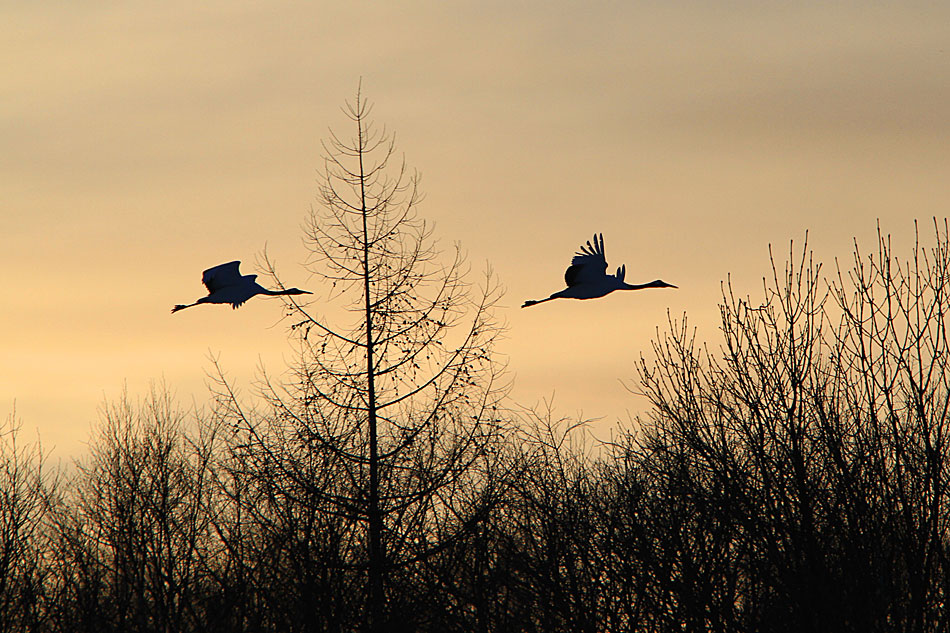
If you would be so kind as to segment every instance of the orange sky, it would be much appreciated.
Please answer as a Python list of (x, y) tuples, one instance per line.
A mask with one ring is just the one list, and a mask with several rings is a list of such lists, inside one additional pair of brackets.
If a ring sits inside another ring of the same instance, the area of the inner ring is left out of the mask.
[[(135, 398), (163, 378), (185, 404), (204, 402), (211, 354), (248, 393), (259, 363), (278, 374), (290, 353), (276, 300), (254, 300), (239, 311), (208, 305), (171, 316), (169, 307), (201, 296), (200, 270), (238, 258), (250, 269), (265, 243), (288, 283), (325, 294), (300, 265), (306, 256), (300, 227), (315, 197), (322, 137), (347, 125), (339, 106), (353, 95), (360, 76), (378, 122), (396, 133), (398, 148), (423, 176), (421, 215), (432, 221), (444, 246), (460, 240), (476, 272), (489, 262), (508, 291), (501, 312), (509, 327), (500, 348), (515, 379), (514, 396), (528, 405), (553, 394), (559, 412), (597, 417), (601, 436), (644, 404), (620, 385), (668, 317), (687, 315), (702, 339), (717, 343), (719, 284), (730, 272), (737, 292), (757, 296), (768, 267), (768, 244), (782, 254), (808, 230), (816, 254), (831, 269), (835, 257), (848, 259), (853, 236), (870, 248), (877, 218), (905, 247), (913, 238), (913, 218), (946, 217), (950, 208), (950, 6), (945, 3), (607, 2), (233, 2), (37, 3), (14, 0), (0, 14), (0, 253), (5, 279), (0, 301), (0, 416), (16, 415), (57, 457), (81, 454), (100, 405), (127, 390)], [(668, 280), (680, 290), (620, 293), (592, 302), (559, 301), (520, 311), (520, 302), (559, 290), (573, 251), (596, 230), (604, 232), (610, 269), (626, 263), (628, 281)]]

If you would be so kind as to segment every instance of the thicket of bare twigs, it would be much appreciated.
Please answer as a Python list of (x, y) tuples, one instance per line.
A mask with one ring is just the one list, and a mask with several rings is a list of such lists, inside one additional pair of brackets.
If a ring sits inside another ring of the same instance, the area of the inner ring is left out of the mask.
[[(722, 342), (700, 347), (684, 323), (674, 323), (638, 366), (637, 388), (652, 404), (639, 426), (593, 457), (566, 420), (496, 409), (491, 420), (504, 420), (506, 434), (492, 438), (490, 459), (464, 461), (441, 497), (412, 476), (431, 477), (436, 453), (446, 447), (429, 438), (424, 455), (399, 462), (399, 476), (387, 472), (383, 529), (387, 552), (381, 609), (390, 630), (489, 631), (939, 631), (948, 628), (948, 467), (950, 240), (944, 224), (931, 248), (918, 248), (907, 261), (894, 256), (885, 237), (869, 257), (856, 251), (852, 266), (825, 277), (805, 252), (768, 280), (763, 301), (740, 300), (727, 288), (722, 306)], [(161, 390), (137, 405), (121, 402), (105, 410), (101, 431), (77, 471), (68, 478), (43, 468), (41, 452), (17, 442), (12, 419), (6, 427), (0, 469), (0, 631), (350, 631), (370, 628), (366, 499), (360, 495), (358, 472), (329, 440), (317, 445), (286, 419), (281, 401), (266, 401), (240, 425), (234, 423), (236, 399), (200, 415), (182, 413)], [(449, 446), (458, 441), (470, 415), (452, 420)], [(465, 478), (460, 470), (482, 464)]]

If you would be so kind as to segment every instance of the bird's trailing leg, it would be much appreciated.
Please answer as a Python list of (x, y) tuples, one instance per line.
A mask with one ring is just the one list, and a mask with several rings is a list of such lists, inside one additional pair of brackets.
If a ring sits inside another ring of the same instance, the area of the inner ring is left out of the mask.
[(521, 307), (523, 308), (528, 307), (542, 303), (553, 299), (558, 298), (555, 294), (547, 298), (539, 300), (529, 300), (525, 301)]
[(174, 313), (180, 310), (197, 305), (197, 303), (192, 303), (194, 304), (186, 304), (188, 305), (179, 304), (175, 305), (171, 310), (171, 313)]

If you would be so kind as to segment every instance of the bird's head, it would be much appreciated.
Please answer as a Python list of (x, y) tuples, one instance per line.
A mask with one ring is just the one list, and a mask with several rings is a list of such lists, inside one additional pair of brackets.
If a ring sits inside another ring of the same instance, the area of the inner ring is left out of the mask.
[(290, 288), (285, 291), (284, 294), (291, 295), (313, 294), (312, 292), (303, 290), (296, 288)]

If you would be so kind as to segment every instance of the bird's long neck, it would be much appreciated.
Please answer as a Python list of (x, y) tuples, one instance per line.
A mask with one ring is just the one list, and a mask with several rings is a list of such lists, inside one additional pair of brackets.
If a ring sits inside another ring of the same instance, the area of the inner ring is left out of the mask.
[(669, 287), (669, 285), (664, 282), (660, 280), (655, 280), (649, 283), (641, 284), (628, 284), (624, 283), (621, 289), (630, 290), (637, 290), (651, 288), (660, 288)]
[(294, 289), (276, 290), (264, 289), (262, 293), (269, 296), (279, 296), (291, 294), (295, 294)]

